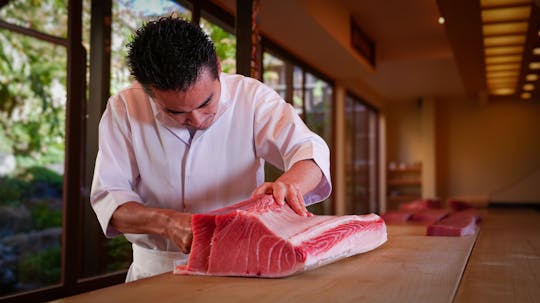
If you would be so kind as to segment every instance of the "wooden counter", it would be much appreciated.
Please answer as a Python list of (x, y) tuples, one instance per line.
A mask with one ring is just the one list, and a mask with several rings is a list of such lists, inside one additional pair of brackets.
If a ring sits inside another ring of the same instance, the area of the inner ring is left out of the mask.
[(479, 232), (473, 236), (457, 237), (426, 237), (424, 226), (388, 226), (389, 241), (376, 250), (355, 256), (288, 278), (272, 279), (225, 277), (181, 276), (168, 274), (110, 287), (58, 300), (53, 302), (191, 302), (366, 302), (497, 302), (536, 302), (540, 296), (540, 246), (539, 235), (540, 213), (531, 210), (511, 213), (499, 210), (489, 210)]
[(455, 302), (463, 303), (470, 302), (520, 302), (540, 302), (540, 211), (517, 209), (489, 209), (486, 215), (486, 219), (481, 225), (480, 233), (460, 285)]

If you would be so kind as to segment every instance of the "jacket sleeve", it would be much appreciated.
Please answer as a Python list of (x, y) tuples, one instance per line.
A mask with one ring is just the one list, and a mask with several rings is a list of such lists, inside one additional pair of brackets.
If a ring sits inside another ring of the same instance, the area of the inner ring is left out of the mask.
[(273, 90), (262, 83), (254, 95), (254, 122), (255, 146), (257, 155), (277, 167), (285, 171), (291, 168), (298, 161), (309, 159), (313, 159), (323, 173), (323, 177), (314, 190), (303, 197), (307, 205), (322, 201), (330, 195), (332, 188), (330, 174), (330, 153), (326, 142), (319, 136), (310, 130), (302, 120), (291, 105), (287, 103)]
[(99, 149), (96, 161), (90, 199), (91, 204), (106, 237), (111, 237), (121, 234), (110, 225), (111, 218), (115, 210), (124, 203), (131, 201), (142, 203), (141, 197), (133, 190), (139, 177), (139, 173), (134, 156), (127, 113), (125, 105), (122, 101), (120, 96), (114, 96), (109, 99), (107, 107), (101, 119), (99, 127)]

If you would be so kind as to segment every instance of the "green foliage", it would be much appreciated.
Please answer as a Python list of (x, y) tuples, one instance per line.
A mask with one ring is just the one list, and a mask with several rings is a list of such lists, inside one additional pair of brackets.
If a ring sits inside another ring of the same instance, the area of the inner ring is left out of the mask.
[(2, 145), (8, 147), (8, 152), (12, 152), (17, 158), (18, 162), (25, 161), (30, 164), (47, 164), (43, 160), (60, 162), (64, 159), (58, 157), (59, 151), (63, 151), (63, 144), (65, 113), (65, 80), (66, 52), (65, 48), (57, 46), (4, 30), (0, 30), (0, 125), (4, 130), (0, 137)]
[(236, 37), (231, 33), (218, 26), (203, 19), (201, 19), (201, 26), (210, 37), (214, 43), (217, 55), (221, 62), (222, 71), (226, 73), (234, 73), (236, 69)]
[(60, 281), (61, 249), (58, 247), (53, 247), (40, 251), (34, 254), (30, 254), (20, 260), (18, 264), (18, 280), (20, 281), (46, 283), (49, 284)]
[[(59, 174), (45, 167), (39, 166), (34, 166), (25, 169), (20, 173), (17, 176), (18, 179), (26, 180), (30, 183), (31, 187), (31, 192), (32, 196), (37, 197), (49, 196), (56, 197), (61, 197), (62, 191), (63, 181), (63, 177)], [(48, 189), (49, 193), (44, 193), (40, 191), (44, 184)]]
[(11, 176), (0, 177), (0, 205), (9, 205), (16, 206), (31, 199), (41, 199), (46, 198), (57, 199), (61, 199), (62, 195), (63, 177), (57, 173), (45, 167), (36, 166), (24, 169), (20, 172)]
[(107, 263), (107, 271), (114, 271), (128, 268), (131, 261), (132, 254), (131, 249), (131, 243), (122, 236), (118, 236), (107, 241), (107, 249), (109, 260)]
[(42, 230), (47, 228), (56, 227), (62, 227), (62, 209), (53, 209), (48, 205), (48, 201), (39, 201), (32, 209), (32, 219), (33, 227), (38, 230)]
[(29, 190), (29, 186), (28, 182), (16, 178), (6, 177), (0, 177), (0, 206), (16, 206), (20, 205), (22, 201), (26, 198), (26, 194)]
[[(0, 30), (0, 128), (4, 130), (0, 134), (0, 143), (2, 151), (15, 154), (18, 164), (31, 165), (63, 162), (63, 145), (65, 113), (66, 51), (65, 47), (53, 44), (5, 30)], [(24, 27), (28, 27), (54, 36), (67, 37), (67, 2), (60, 0), (30, 0), (28, 1), (11, 1), (0, 10), (0, 19)]]

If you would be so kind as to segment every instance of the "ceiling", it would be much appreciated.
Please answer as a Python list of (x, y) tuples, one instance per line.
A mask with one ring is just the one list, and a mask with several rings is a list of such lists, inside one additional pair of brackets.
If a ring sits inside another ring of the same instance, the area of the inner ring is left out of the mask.
[[(260, 29), (263, 34), (312, 66), (366, 98), (385, 102), (434, 97), (461, 96), (478, 99), (487, 99), (484, 71), (479, 5), (480, 1), (468, 0), (336, 0), (328, 1), (298, 0), (261, 0), (261, 10), (259, 16)], [(374, 40), (376, 52), (376, 65), (372, 69), (350, 46), (348, 27), (349, 15), (354, 16), (367, 36)], [(234, 14), (236, 1), (232, 0), (213, 1)], [(447, 18), (446, 24), (442, 25), (437, 22), (442, 12)]]

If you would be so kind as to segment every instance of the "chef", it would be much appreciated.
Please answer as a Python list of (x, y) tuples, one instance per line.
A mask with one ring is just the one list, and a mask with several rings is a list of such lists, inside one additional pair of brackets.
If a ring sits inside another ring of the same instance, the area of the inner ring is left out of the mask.
[[(246, 199), (258, 194), (271, 193), (278, 204), (291, 208), (300, 216), (308, 216), (307, 205), (327, 199), (331, 191), (328, 147), (321, 138), (309, 130), (290, 105), (269, 87), (252, 78), (222, 73), (213, 43), (200, 27), (174, 17), (164, 17), (147, 23), (137, 30), (128, 46), (128, 64), (135, 82), (109, 99), (99, 126), (99, 151), (97, 156), (91, 194), (91, 203), (105, 235), (111, 238), (122, 234), (132, 243), (133, 259), (126, 280), (130, 281), (172, 271), (174, 261), (186, 262), (192, 239), (191, 214), (208, 212)], [(264, 182), (264, 166), (265, 160), (283, 170), (283, 174), (273, 182)]]

